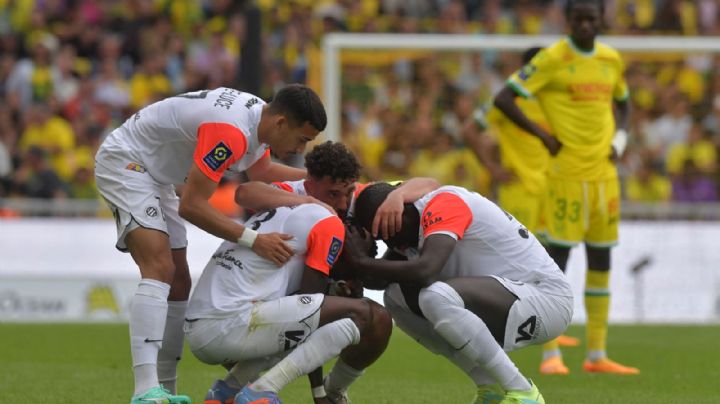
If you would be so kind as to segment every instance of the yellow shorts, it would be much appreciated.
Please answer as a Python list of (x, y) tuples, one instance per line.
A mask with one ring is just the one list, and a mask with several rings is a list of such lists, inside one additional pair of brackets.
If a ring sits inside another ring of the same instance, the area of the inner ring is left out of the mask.
[(582, 242), (595, 247), (609, 247), (617, 244), (620, 209), (619, 183), (617, 179), (583, 182), (549, 178), (545, 202), (546, 235), (550, 244), (570, 246)]
[(503, 184), (498, 187), (498, 203), (501, 208), (512, 215), (530, 231), (536, 233), (541, 230), (542, 205), (544, 201), (544, 194), (539, 194), (531, 193), (518, 181)]

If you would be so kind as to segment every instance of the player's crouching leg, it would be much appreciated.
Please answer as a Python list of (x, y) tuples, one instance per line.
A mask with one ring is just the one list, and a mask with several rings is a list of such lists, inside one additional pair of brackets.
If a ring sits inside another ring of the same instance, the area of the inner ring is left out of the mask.
[(350, 385), (364, 373), (364, 369), (376, 361), (386, 349), (392, 330), (392, 318), (385, 308), (372, 301), (363, 299), (368, 306), (369, 320), (365, 329), (361, 334), (360, 342), (343, 350), (339, 358), (324, 383), (328, 398), (333, 404), (342, 404), (349, 403), (347, 392)]
[(365, 299), (353, 299), (330, 296), (325, 296), (320, 313), (320, 327), (301, 343), (285, 358), (236, 396), (236, 403), (244, 403), (243, 391), (248, 393), (264, 392), (275, 394), (292, 381), (302, 375), (308, 374), (332, 358), (341, 355), (329, 377), (328, 386), (334, 393), (338, 393), (340, 400), (346, 400), (345, 393), (352, 382), (363, 373), (364, 368), (376, 360), (386, 347), (391, 331), (390, 317), (382, 307)]

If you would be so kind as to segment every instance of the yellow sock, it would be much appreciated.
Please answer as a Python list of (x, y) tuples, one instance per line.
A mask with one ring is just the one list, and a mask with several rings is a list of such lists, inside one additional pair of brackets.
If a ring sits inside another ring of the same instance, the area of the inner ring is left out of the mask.
[(560, 347), (557, 338), (552, 340), (542, 345), (543, 359), (544, 360), (548, 359), (552, 357), (559, 356), (561, 355)]
[(587, 350), (591, 357), (604, 356), (606, 350), (607, 330), (610, 298), (609, 287), (609, 271), (596, 271), (591, 269), (587, 271), (584, 299), (587, 317), (586, 333), (587, 343)]

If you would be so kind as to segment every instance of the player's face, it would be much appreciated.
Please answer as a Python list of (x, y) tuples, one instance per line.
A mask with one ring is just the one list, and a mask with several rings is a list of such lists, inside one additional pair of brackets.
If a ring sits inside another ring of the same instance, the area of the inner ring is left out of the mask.
[(344, 219), (346, 215), (356, 187), (355, 181), (345, 180), (335, 181), (327, 175), (320, 179), (309, 177), (307, 184), (310, 195), (331, 206), (337, 212), (340, 217)]
[(276, 121), (275, 126), (275, 130), (271, 138), (271, 149), (277, 157), (284, 159), (294, 154), (299, 154), (303, 152), (308, 142), (312, 141), (320, 132), (307, 122), (301, 125), (294, 125), (288, 120), (284, 116), (280, 116)]
[(600, 12), (600, 8), (597, 4), (590, 2), (581, 2), (573, 5), (568, 16), (568, 23), (570, 27), (572, 37), (576, 43), (584, 48), (591, 48), (595, 39), (601, 28), (602, 17)]

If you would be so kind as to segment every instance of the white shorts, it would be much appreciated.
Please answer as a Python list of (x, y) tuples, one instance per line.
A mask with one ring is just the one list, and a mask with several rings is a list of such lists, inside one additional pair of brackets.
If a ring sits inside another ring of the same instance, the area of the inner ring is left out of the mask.
[(178, 214), (179, 201), (173, 185), (165, 185), (159, 184), (150, 176), (142, 165), (133, 161), (129, 156), (114, 155), (110, 156), (101, 152), (98, 156), (95, 167), (95, 175), (98, 189), (110, 208), (116, 221), (117, 231), (117, 237), (116, 248), (122, 251), (127, 251), (125, 240), (126, 234), (139, 227), (158, 230), (168, 235), (171, 249), (181, 249), (187, 247), (187, 238), (184, 223)]
[(186, 319), (184, 330), (191, 350), (198, 359), (209, 364), (225, 364), (257, 358), (283, 356), (293, 349), (318, 328), (320, 319), (320, 309), (324, 299), (324, 294), (310, 294), (289, 296), (265, 302), (258, 302), (238, 311), (237, 315), (225, 318)]
[(492, 276), (497, 280), (507, 289), (517, 297), (508, 314), (503, 349), (508, 352), (530, 345), (541, 344), (556, 338), (564, 332), (570, 323), (573, 312), (573, 299), (571, 295), (567, 296), (550, 294), (540, 285), (525, 283), (504, 278)]

